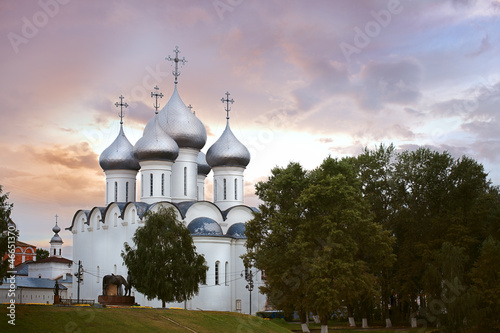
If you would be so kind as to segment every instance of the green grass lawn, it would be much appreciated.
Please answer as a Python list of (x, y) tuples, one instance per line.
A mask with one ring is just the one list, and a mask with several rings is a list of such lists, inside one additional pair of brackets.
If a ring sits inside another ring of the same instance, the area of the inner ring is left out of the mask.
[[(115, 332), (119, 333), (132, 332), (175, 332), (222, 333), (227, 332), (236, 333), (265, 332), (289, 333), (293, 331), (300, 331), (300, 324), (287, 322), (282, 319), (266, 320), (252, 316), (228, 312), (195, 311), (141, 308), (105, 308), (83, 307), (58, 307), (50, 305), (16, 305), (15, 327), (9, 324), (7, 304), (0, 304), (0, 332), (65, 332), (69, 333), (92, 332)], [(347, 323), (331, 322), (329, 326), (331, 332), (340, 333), (362, 331), (358, 326), (355, 330), (347, 327)], [(381, 328), (369, 329), (370, 333), (395, 332), (422, 332), (422, 330), (397, 329), (387, 330)], [(312, 323), (310, 325), (311, 332), (319, 332), (320, 326)]]
[(17, 305), (15, 326), (8, 324), (7, 309), (3, 303), (0, 307), (0, 332), (108, 332), (112, 333), (137, 332), (191, 332), (185, 326), (199, 333), (218, 332), (278, 332), (289, 333), (290, 331), (268, 320), (241, 314), (226, 312), (192, 311), (181, 310), (110, 308), (76, 307), (62, 307), (35, 305)]

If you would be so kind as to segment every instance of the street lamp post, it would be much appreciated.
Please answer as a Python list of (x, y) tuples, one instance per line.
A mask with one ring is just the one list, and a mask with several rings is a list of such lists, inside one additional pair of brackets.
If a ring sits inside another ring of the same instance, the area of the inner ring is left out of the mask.
[[(251, 316), (252, 302), (252, 292), (254, 287), (253, 274), (252, 270), (249, 270), (247, 273), (245, 269), (245, 279), (247, 282), (246, 289), (248, 289), (249, 293), (249, 313)], [(243, 276), (243, 273), (240, 275)]]

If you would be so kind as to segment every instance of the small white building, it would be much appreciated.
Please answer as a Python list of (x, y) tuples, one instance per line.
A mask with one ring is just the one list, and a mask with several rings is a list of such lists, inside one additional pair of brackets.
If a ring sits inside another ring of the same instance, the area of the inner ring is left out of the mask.
[(54, 300), (54, 289), (57, 280), (59, 287), (59, 296), (62, 298), (72, 298), (73, 294), (72, 280), (72, 267), (73, 261), (62, 257), (60, 249), (61, 249), (63, 242), (58, 234), (61, 229), (58, 226), (56, 220), (56, 226), (51, 230), (55, 233), (51, 240), (50, 256), (41, 260), (25, 262), (15, 268), (15, 274), (4, 279), (3, 283), (0, 287), (0, 302), (9, 302), (13, 298), (15, 303), (35, 303), (52, 304)]
[[(121, 256), (125, 241), (133, 245), (132, 238), (137, 228), (144, 225), (144, 214), (148, 211), (155, 211), (160, 207), (172, 207), (176, 211), (178, 220), (183, 222), (191, 232), (198, 253), (203, 254), (209, 267), (206, 285), (200, 285), (200, 293), (185, 304), (190, 309), (250, 312), (254, 314), (266, 306), (266, 297), (258, 292), (258, 286), (262, 283), (260, 273), (255, 274), (254, 282), (256, 286), (252, 293), (252, 309), (250, 309), (250, 296), (244, 274), (245, 268), (240, 256), (245, 253), (245, 223), (253, 218), (254, 208), (244, 205), (244, 171), (250, 160), (250, 153), (231, 131), (229, 120), (229, 93), (226, 93), (227, 126), (220, 137), (208, 150), (206, 156), (201, 150), (205, 145), (207, 137), (205, 127), (184, 103), (179, 95), (177, 86), (178, 64), (184, 62), (175, 55), (174, 88), (168, 103), (159, 111), (156, 103), (156, 112), (145, 127), (142, 138), (133, 146), (125, 136), (122, 121), (118, 135), (111, 145), (100, 154), (99, 163), (106, 177), (105, 205), (76, 211), (69, 229), (73, 234), (73, 257), (75, 262), (81, 262), (84, 274), (80, 287), (80, 298), (97, 300), (102, 291), (102, 276), (113, 273), (127, 277), (127, 269)], [(212, 170), (214, 179), (213, 202), (204, 201), (205, 179)], [(133, 291), (137, 303), (146, 306), (161, 307), (161, 300), (148, 301), (144, 295)], [(136, 200), (136, 178), (140, 179), (139, 186), (140, 200)], [(72, 289), (75, 296), (78, 285), (75, 281)], [(168, 304), (173, 307), (184, 307), (184, 304)], [(156, 100), (164, 95), (154, 92)], [(126, 107), (122, 100), (116, 106)], [(74, 264), (73, 273), (78, 268)]]

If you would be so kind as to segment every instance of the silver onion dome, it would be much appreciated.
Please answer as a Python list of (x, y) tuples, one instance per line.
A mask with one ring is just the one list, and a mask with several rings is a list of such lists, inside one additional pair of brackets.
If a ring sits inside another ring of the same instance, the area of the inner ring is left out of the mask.
[(231, 166), (246, 167), (250, 161), (250, 154), (247, 148), (235, 137), (230, 128), (228, 120), (226, 126), (226, 127), (222, 135), (209, 149), (206, 156), (206, 159), (209, 165), (213, 168), (219, 166)]
[(121, 169), (128, 170), (139, 170), (140, 166), (137, 160), (134, 156), (134, 149), (132, 145), (126, 137), (123, 130), (123, 125), (120, 125), (120, 129), (119, 133), (117, 137), (110, 146), (103, 151), (99, 158), (99, 163), (101, 167), (104, 171), (111, 170)]
[(189, 148), (202, 149), (206, 143), (207, 137), (206, 129), (203, 124), (186, 106), (180, 97), (177, 90), (177, 86), (175, 86), (174, 91), (170, 99), (163, 109), (158, 113), (161, 126), (166, 133), (172, 137), (181, 148)]
[(138, 140), (134, 148), (134, 156), (140, 161), (152, 160), (169, 161), (175, 161), (179, 152), (178, 144), (161, 128), (157, 113), (154, 117), (149, 121), (144, 130), (142, 138)]
[(211, 169), (206, 160), (206, 156), (204, 153), (200, 151), (198, 154), (197, 159), (198, 171), (198, 175), (202, 175), (207, 176)]
[(55, 233), (53, 237), (51, 238), (50, 243), (63, 243), (62, 239), (61, 238), (58, 234), (59, 233), (61, 229), (60, 228), (57, 224), (57, 221), (56, 224), (52, 229), (53, 232)]

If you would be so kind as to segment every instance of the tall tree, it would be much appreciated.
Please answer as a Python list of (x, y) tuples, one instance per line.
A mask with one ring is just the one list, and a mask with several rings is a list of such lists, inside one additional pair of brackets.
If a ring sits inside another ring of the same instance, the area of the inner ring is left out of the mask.
[(308, 332), (306, 324), (306, 316), (307, 306), (304, 298), (307, 292), (308, 275), (305, 267), (300, 246), (295, 246), (298, 235), (298, 227), (303, 221), (303, 209), (300, 205), (299, 198), (307, 184), (307, 172), (297, 163), (291, 163), (285, 168), (277, 167), (272, 170), (268, 181), (256, 183), (256, 193), (263, 202), (259, 207), (260, 211), (254, 214), (254, 219), (247, 223), (245, 233), (247, 237), (246, 245), (248, 252), (244, 259), (248, 263), (253, 262), (257, 268), (266, 272), (266, 285), (259, 288), (268, 296), (268, 301), (277, 308), (292, 312), (297, 309), (301, 318), (303, 331)]
[(177, 221), (175, 211), (171, 208), (167, 209), (162, 207), (156, 212), (148, 212), (145, 217), (145, 225), (137, 229), (133, 237), (133, 247), (126, 243), (122, 256), (131, 276), (135, 288), (149, 299), (157, 298), (161, 300), (163, 308), (167, 302), (181, 302), (192, 298), (199, 290), (199, 283), (206, 283), (206, 273), (208, 269), (203, 256), (197, 253), (190, 232), (181, 222)]
[[(3, 258), (4, 254), (14, 255), (15, 241), (16, 243), (18, 232), (12, 228), (13, 227), (9, 228), (10, 216), (13, 206), (13, 204), (8, 202), (8, 197), (9, 193), (2, 194), (3, 192), (3, 188), (0, 184), (0, 252), (1, 256), (0, 259)], [(13, 266), (14, 259), (13, 257), (7, 256), (6, 260), (0, 261), (0, 284), (1, 284), (9, 269), (9, 266)], [(11, 262), (8, 260), (11, 259)]]
[[(378, 262), (386, 260), (392, 263), (390, 240), (387, 233), (382, 232), (381, 228), (371, 221), (371, 215), (361, 193), (359, 184), (351, 159), (338, 160), (327, 158), (320, 167), (311, 172), (305, 172), (298, 163), (290, 163), (287, 168), (276, 168), (272, 170), (272, 175), (267, 182), (262, 182), (257, 185), (257, 193), (263, 202), (253, 220), (247, 223), (246, 233), (248, 253), (247, 258), (252, 258), (258, 268), (265, 270), (267, 279), (265, 287), (261, 288), (278, 308), (297, 309), (301, 314), (304, 332), (308, 331), (304, 324), (306, 312), (312, 311), (319, 314), (323, 332), (327, 331), (327, 321), (332, 313), (344, 305), (346, 299), (363, 302), (377, 294), (377, 279), (372, 270)], [(384, 246), (377, 242), (388, 242)]]

